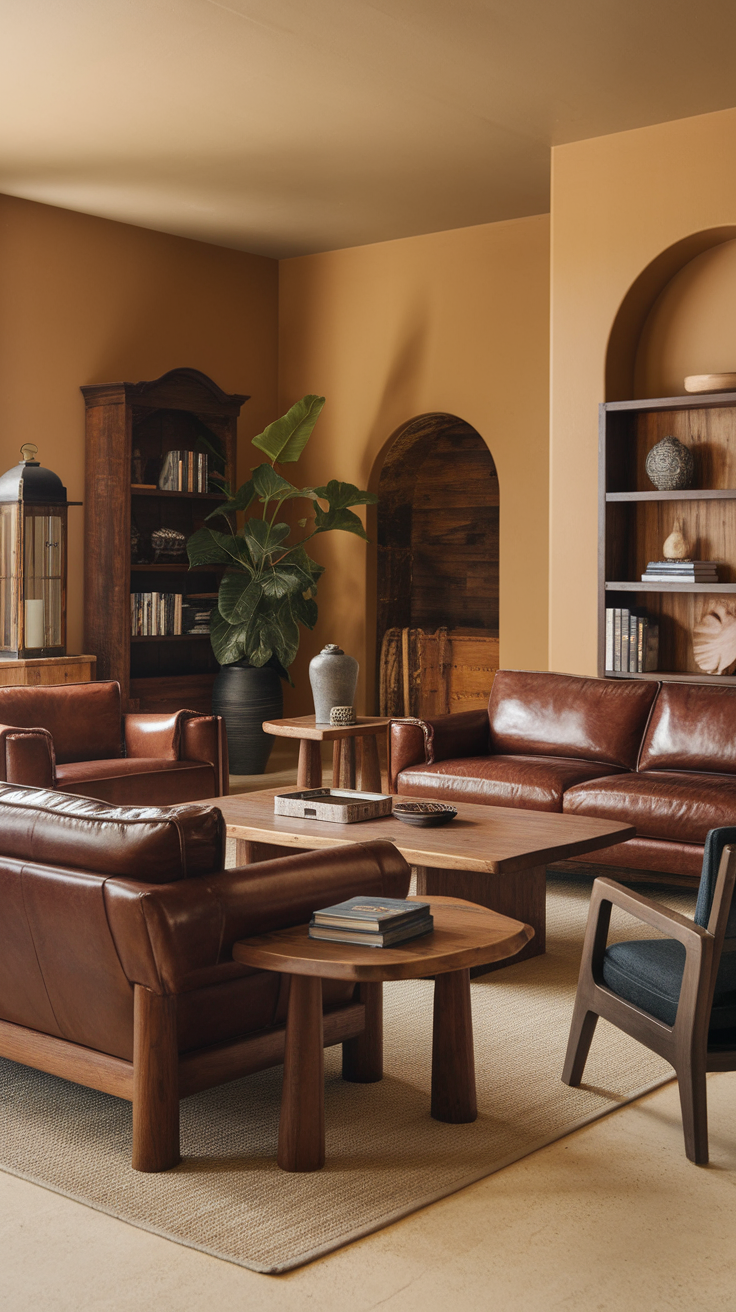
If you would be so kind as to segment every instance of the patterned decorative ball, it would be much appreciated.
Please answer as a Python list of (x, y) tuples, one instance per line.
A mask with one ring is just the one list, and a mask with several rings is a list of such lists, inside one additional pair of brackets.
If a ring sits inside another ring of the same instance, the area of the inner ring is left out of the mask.
[(692, 451), (674, 436), (666, 436), (650, 450), (646, 458), (646, 473), (652, 483), (659, 491), (670, 491), (690, 488), (693, 479), (694, 465)]
[(356, 713), (352, 706), (337, 706), (330, 709), (330, 726), (337, 727), (353, 725), (357, 723)]

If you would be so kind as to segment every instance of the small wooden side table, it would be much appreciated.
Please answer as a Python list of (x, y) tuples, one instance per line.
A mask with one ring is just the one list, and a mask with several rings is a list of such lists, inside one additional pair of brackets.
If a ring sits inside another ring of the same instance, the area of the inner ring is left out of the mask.
[(322, 784), (321, 743), (327, 741), (333, 741), (333, 787), (354, 789), (356, 785), (356, 742), (360, 744), (359, 786), (362, 791), (381, 792), (381, 780), (377, 741), (377, 735), (385, 733), (390, 719), (383, 717), (358, 717), (356, 724), (348, 726), (334, 726), (316, 723), (315, 715), (265, 721), (262, 726), (265, 732), (277, 736), (299, 739), (299, 752), (297, 786), (301, 788), (319, 788)]
[(94, 681), (97, 657), (93, 655), (84, 654), (42, 658), (17, 658), (0, 660), (0, 686), (28, 686), (55, 685), (80, 682)]
[(382, 949), (309, 939), (307, 925), (286, 928), (235, 943), (232, 958), (249, 966), (291, 974), (285, 1042), (284, 1071), (277, 1161), (285, 1171), (303, 1172), (321, 1169), (325, 1160), (322, 978), (357, 982), (366, 1013), (363, 1033), (343, 1044), (343, 1078), (352, 1082), (372, 1083), (382, 1079), (382, 982), (435, 975), (432, 1065), (431, 1116), (447, 1123), (470, 1123), (477, 1117), (469, 967), (513, 956), (534, 936), (532, 927), (472, 903), (449, 897), (429, 897), (435, 927), (432, 933), (391, 948)]

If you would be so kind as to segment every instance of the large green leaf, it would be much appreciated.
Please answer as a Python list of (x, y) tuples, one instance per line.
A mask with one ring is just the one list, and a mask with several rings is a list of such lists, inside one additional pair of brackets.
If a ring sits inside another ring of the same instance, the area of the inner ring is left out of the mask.
[(265, 596), (276, 599), (296, 593), (300, 594), (312, 588), (312, 578), (296, 566), (283, 562), (271, 568), (266, 568), (260, 578), (260, 582)]
[(316, 533), (338, 530), (347, 531), (355, 534), (367, 541), (367, 535), (358, 516), (346, 508), (331, 508), (326, 512), (318, 507), (315, 514)]
[(215, 657), (220, 665), (232, 664), (246, 655), (246, 645), (247, 627), (243, 625), (231, 625), (221, 614), (216, 607), (211, 613), (210, 622), (210, 633), (212, 646)]
[(247, 547), (242, 538), (222, 533), (208, 527), (203, 527), (190, 536), (187, 542), (187, 549), (190, 565), (237, 565), (249, 571), (251, 570), (250, 556)]
[(314, 493), (320, 498), (328, 501), (331, 509), (340, 509), (356, 505), (373, 504), (379, 500), (377, 495), (366, 491), (362, 491), (352, 484), (331, 479), (327, 485), (313, 489)]
[(281, 544), (290, 532), (290, 526), (282, 522), (270, 526), (265, 519), (251, 518), (246, 523), (242, 531), (242, 537), (247, 545), (254, 564), (258, 568), (275, 551), (280, 548)]
[(283, 500), (300, 494), (299, 490), (275, 471), (270, 464), (264, 463), (252, 470), (252, 481), (260, 500), (265, 502), (271, 499)]
[(228, 573), (222, 580), (219, 591), (218, 605), (221, 615), (232, 625), (249, 624), (252, 620), (262, 596), (262, 586), (260, 580), (254, 579), (235, 573)]
[(307, 597), (300, 594), (295, 594), (291, 599), (291, 606), (294, 617), (308, 629), (313, 629), (318, 617), (318, 609), (317, 604), (311, 597)]
[(249, 479), (240, 487), (232, 498), (218, 506), (206, 516), (206, 521), (218, 515), (226, 515), (239, 511), (245, 511), (251, 503), (255, 494), (254, 479)]
[(253, 439), (253, 445), (265, 452), (271, 460), (286, 463), (298, 460), (309, 438), (325, 402), (325, 398), (310, 394), (304, 397), (289, 409), (288, 413), (272, 423), (260, 434)]
[(317, 581), (324, 572), (324, 566), (320, 565), (310, 557), (302, 545), (298, 545), (290, 549), (288, 556), (284, 557), (282, 564), (296, 565), (305, 573), (311, 576), (312, 586), (316, 586)]

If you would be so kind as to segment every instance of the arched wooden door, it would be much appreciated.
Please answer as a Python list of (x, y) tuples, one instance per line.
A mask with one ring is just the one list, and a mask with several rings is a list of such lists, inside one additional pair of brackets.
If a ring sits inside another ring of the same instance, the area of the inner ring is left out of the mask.
[(428, 414), (411, 421), (399, 431), (386, 456), (379, 479), (378, 528), (377, 630), (381, 713), (397, 715), (431, 715), (486, 705), (498, 659), (499, 485), (493, 458), (479, 433), (461, 419), (447, 414)]

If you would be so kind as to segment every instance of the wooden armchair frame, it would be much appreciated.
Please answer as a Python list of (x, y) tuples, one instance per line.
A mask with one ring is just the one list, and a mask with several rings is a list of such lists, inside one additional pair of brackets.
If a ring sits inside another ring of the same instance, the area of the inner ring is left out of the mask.
[[(678, 1081), (686, 1154), (693, 1163), (703, 1165), (708, 1163), (706, 1076), (707, 1071), (736, 1070), (736, 1048), (708, 1049), (708, 1031), (717, 973), (723, 951), (736, 951), (736, 938), (724, 938), (736, 881), (736, 845), (727, 845), (723, 849), (707, 928), (605, 877), (594, 880), (573, 1016), (562, 1078), (570, 1087), (580, 1085), (596, 1026), (601, 1016), (665, 1058), (674, 1067)], [(613, 905), (685, 945), (686, 957), (675, 1023), (670, 1026), (610, 990), (603, 981), (603, 963)]]

